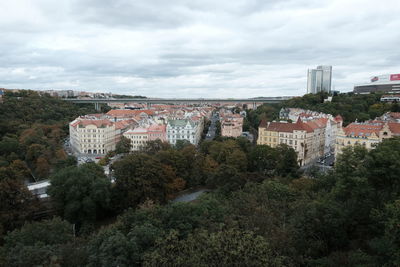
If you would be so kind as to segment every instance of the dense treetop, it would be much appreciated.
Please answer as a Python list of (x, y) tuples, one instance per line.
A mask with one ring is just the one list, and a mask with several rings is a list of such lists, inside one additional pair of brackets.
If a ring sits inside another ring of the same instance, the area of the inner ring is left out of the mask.
[(18, 159), (24, 161), (28, 169), (36, 179), (40, 179), (47, 178), (57, 165), (63, 164), (67, 157), (62, 145), (64, 140), (68, 135), (68, 123), (78, 116), (95, 112), (94, 108), (89, 105), (78, 105), (64, 101), (60, 99), (52, 97), (46, 94), (40, 96), (37, 92), (31, 91), (21, 91), (17, 93), (6, 92), (3, 101), (0, 105), (0, 168), (9, 166), (13, 161)]

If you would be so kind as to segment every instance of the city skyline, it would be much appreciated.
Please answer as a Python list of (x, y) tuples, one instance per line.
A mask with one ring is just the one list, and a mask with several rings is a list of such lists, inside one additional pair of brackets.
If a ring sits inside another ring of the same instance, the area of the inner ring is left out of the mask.
[(400, 37), (395, 34), (400, 25), (400, 6), (395, 0), (387, 0), (377, 8), (372, 1), (347, 1), (337, 0), (326, 3), (319, 1), (237, 1), (233, 2), (193, 1), (186, 3), (182, 1), (148, 1), (144, 2), (122, 1), (54, 1), (42, 0), (33, 2), (22, 0), (0, 2), (0, 9), (7, 10), (0, 19), (2, 41), (0, 45), (0, 87), (32, 89), (68, 89), (95, 92), (108, 92), (156, 97), (244, 97), (302, 95), (307, 91), (307, 69), (320, 65), (333, 65), (332, 90), (352, 91), (355, 84), (368, 82), (371, 76), (389, 73), (399, 73), (397, 46)]

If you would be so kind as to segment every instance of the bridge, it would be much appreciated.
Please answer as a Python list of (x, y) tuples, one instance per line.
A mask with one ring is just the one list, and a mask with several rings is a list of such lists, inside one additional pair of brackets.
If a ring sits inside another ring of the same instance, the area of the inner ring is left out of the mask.
[(252, 104), (255, 108), (257, 104), (264, 103), (277, 103), (288, 100), (295, 96), (280, 96), (278, 97), (271, 97), (249, 98), (225, 98), (221, 99), (217, 98), (102, 98), (80, 99), (76, 99), (66, 98), (62, 100), (74, 103), (94, 103), (97, 110), (101, 109), (100, 108), (99, 104), (106, 103), (134, 103), (147, 104), (149, 107), (152, 104), (184, 104), (182, 103), (191, 104), (202, 104), (225, 103), (235, 103)]

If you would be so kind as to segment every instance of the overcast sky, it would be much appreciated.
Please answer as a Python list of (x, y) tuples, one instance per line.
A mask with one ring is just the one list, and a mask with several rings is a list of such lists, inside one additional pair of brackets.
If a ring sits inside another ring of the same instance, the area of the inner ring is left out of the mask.
[(400, 73), (400, 0), (281, 0), (119, 0), (0, 0), (0, 87), (34, 89), (69, 89), (142, 95), (154, 97), (243, 97), (301, 95), (306, 92), (306, 70), (322, 64), (333, 66), (333, 85), (336, 90), (350, 91), (356, 83), (368, 82), (370, 76), (389, 73)]

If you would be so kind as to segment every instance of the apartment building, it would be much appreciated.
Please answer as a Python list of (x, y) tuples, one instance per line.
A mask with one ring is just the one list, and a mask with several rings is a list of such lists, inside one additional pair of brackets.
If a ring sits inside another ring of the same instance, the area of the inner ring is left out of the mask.
[(153, 124), (148, 127), (148, 135), (149, 135), (148, 139), (149, 141), (160, 140), (163, 142), (167, 142), (166, 133), (166, 125), (162, 124)]
[(73, 151), (82, 154), (105, 154), (110, 151), (115, 150), (116, 141), (115, 128), (115, 124), (109, 120), (105, 119), (90, 119), (78, 118), (69, 124), (70, 138), (70, 144)]
[(139, 127), (129, 130), (123, 134), (123, 136), (131, 140), (131, 151), (137, 151), (141, 150), (142, 147), (146, 145), (146, 144), (149, 140), (149, 136), (148, 129), (146, 128)]
[(151, 126), (143, 127), (138, 127), (127, 131), (122, 135), (131, 140), (131, 145), (132, 143), (131, 150), (134, 151), (138, 151), (150, 141), (153, 141), (158, 139), (164, 142), (167, 141), (166, 136), (166, 125), (149, 125)]
[(311, 127), (315, 122), (319, 127), (323, 126), (321, 130), (325, 136), (324, 140), (324, 144), (323, 155), (333, 151), (335, 148), (336, 141), (336, 137), (338, 130), (342, 127), (343, 121), (342, 117), (338, 114), (335, 118), (332, 115), (314, 111), (297, 108), (283, 108), (280, 110), (279, 117), (283, 120), (296, 121), (300, 118), (304, 122), (310, 122)]
[(93, 114), (77, 118), (69, 124), (70, 140), (70, 144), (73, 151), (80, 154), (105, 154), (111, 151), (115, 150), (116, 143), (118, 142), (125, 131), (136, 126), (137, 122), (133, 120), (120, 121), (116, 122), (112, 121), (103, 114)]
[(237, 137), (241, 136), (243, 129), (243, 117), (239, 114), (230, 114), (223, 117), (222, 116), (221, 127), (221, 136), (232, 137)]
[(296, 123), (282, 122), (268, 122), (264, 120), (260, 123), (259, 127), (257, 144), (262, 145), (268, 145), (272, 147), (276, 147), (280, 144), (285, 144), (291, 147), (296, 151), (298, 162), (300, 166), (306, 165), (321, 156), (321, 145), (323, 152), (324, 134), (319, 125), (315, 123), (304, 122), (299, 118)]
[(363, 146), (368, 149), (372, 149), (379, 143), (384, 139), (393, 137), (400, 136), (400, 122), (390, 122), (379, 120), (361, 122), (356, 122), (352, 123), (345, 127), (340, 129), (338, 133), (336, 142), (335, 155), (340, 154), (344, 148), (350, 146), (359, 145)]
[(167, 139), (170, 144), (175, 145), (178, 140), (187, 140), (192, 144), (196, 145), (200, 142), (201, 134), (203, 129), (203, 125), (202, 120), (196, 122), (190, 119), (177, 119), (173, 120), (169, 119), (167, 123), (166, 131), (167, 135)]

